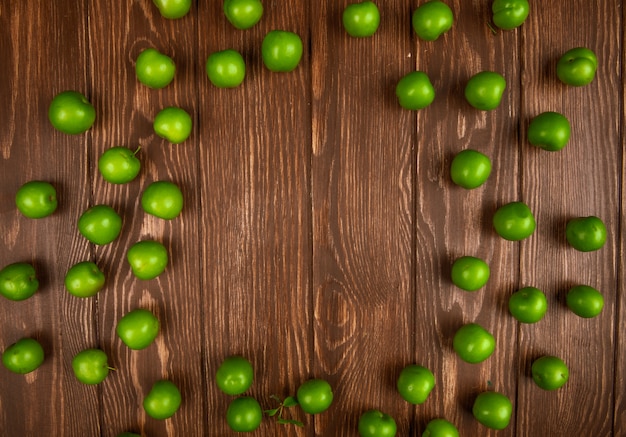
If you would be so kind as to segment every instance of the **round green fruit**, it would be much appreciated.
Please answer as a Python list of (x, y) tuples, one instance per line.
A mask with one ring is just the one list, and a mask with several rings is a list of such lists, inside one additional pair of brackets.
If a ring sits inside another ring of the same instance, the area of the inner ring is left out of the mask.
[(223, 10), (225, 15), (229, 22), (237, 29), (243, 30), (251, 28), (259, 22), (263, 15), (264, 9), (261, 0), (224, 0)]
[(559, 60), (556, 69), (558, 77), (563, 83), (574, 86), (584, 86), (590, 84), (594, 79), (598, 65), (597, 57), (593, 51), (584, 47), (576, 47), (565, 52)]
[(164, 88), (171, 83), (175, 76), (176, 70), (175, 64), (171, 57), (164, 54), (153, 48), (147, 48), (141, 52), (137, 58), (135, 65), (135, 70), (136, 76), (139, 82), (151, 88), (158, 89)]
[(254, 374), (252, 364), (244, 357), (235, 355), (226, 358), (220, 365), (216, 373), (216, 382), (220, 390), (226, 394), (231, 395), (238, 395), (244, 393), (251, 385), (254, 378)]
[(569, 121), (564, 115), (553, 111), (549, 111), (540, 114), (533, 118), (529, 123), (527, 136), (530, 144), (548, 151), (558, 151), (564, 148), (569, 140), (571, 135), (571, 127)]
[(85, 211), (80, 217), (77, 224), (79, 232), (89, 241), (98, 245), (104, 245), (112, 242), (119, 236), (122, 226), (122, 219), (112, 207), (105, 205), (95, 205)]
[(83, 298), (95, 296), (103, 287), (105, 283), (105, 275), (94, 262), (88, 261), (84, 261), (76, 264), (71, 267), (66, 274), (64, 281), (67, 291), (74, 296)]
[(134, 350), (141, 350), (146, 348), (152, 344), (159, 332), (160, 328), (160, 324), (158, 319), (151, 311), (144, 309), (135, 309), (123, 316), (118, 322), (116, 328), (116, 332), (118, 336), (127, 347)]
[(41, 345), (37, 340), (30, 338), (22, 338), (15, 343), (9, 346), (2, 354), (2, 361), (4, 366), (9, 370), (15, 373), (22, 374), (30, 373), (40, 367), (44, 360), (44, 351)]
[(183, 17), (188, 14), (191, 8), (192, 0), (153, 0), (153, 2), (158, 9), (160, 13), (164, 18), (171, 19), (178, 19)]
[(504, 77), (498, 73), (490, 71), (482, 71), (471, 77), (467, 83), (465, 89), (465, 95), (466, 99), (470, 105), (477, 109), (487, 111), (494, 110), (500, 105), (506, 86), (506, 81)]
[(108, 356), (103, 350), (92, 348), (94, 349), (86, 349), (75, 355), (72, 361), (72, 369), (77, 379), (81, 382), (88, 385), (93, 385), (98, 384), (104, 380), (108, 375), (111, 369), (108, 364)]
[(327, 410), (333, 402), (333, 393), (332, 388), (327, 381), (320, 379), (310, 379), (299, 386), (296, 396), (298, 403), (304, 412), (310, 414), (318, 414)]
[(458, 153), (453, 159), (451, 163), (450, 172), (451, 178), (454, 183), (466, 189), (474, 189), (484, 184), (490, 175), (492, 167), (489, 157), (473, 149), (467, 149)]
[(36, 219), (47, 217), (57, 210), (58, 202), (56, 190), (52, 184), (42, 181), (29, 181), (22, 185), (18, 190), (15, 197), (16, 208), (26, 217)]
[(487, 263), (480, 258), (469, 256), (463, 256), (454, 261), (451, 270), (451, 278), (453, 283), (458, 287), (466, 291), (475, 291), (483, 287), (487, 282), (490, 276), (490, 269)]
[(224, 50), (212, 53), (207, 59), (205, 67), (207, 75), (212, 84), (219, 88), (234, 88), (240, 85), (244, 80), (246, 73), (246, 69), (245, 62), (241, 54), (235, 50), (229, 49)]
[(95, 121), (96, 113), (93, 106), (85, 96), (78, 92), (69, 90), (70, 91), (64, 91), (56, 95), (51, 101), (48, 112), (48, 118), (54, 128), (61, 132), (68, 134), (80, 134), (91, 128)]
[(515, 292), (510, 296), (508, 304), (509, 310), (515, 319), (523, 323), (536, 323), (542, 319), (547, 311), (548, 304), (545, 294), (540, 290), (534, 287), (524, 287)]
[(227, 424), (233, 431), (242, 432), (252, 432), (259, 428), (263, 416), (263, 412), (258, 401), (251, 397), (238, 397), (231, 401), (228, 407), (226, 415)]
[(39, 283), (35, 269), (32, 264), (21, 262), (6, 265), (0, 272), (0, 294), (6, 298), (13, 301), (21, 301), (29, 298), (35, 294), (39, 287)]
[(455, 425), (450, 422), (446, 420), (441, 418), (437, 418), (429, 421), (421, 437), (459, 437), (459, 432)]
[(184, 109), (172, 106), (164, 109), (157, 113), (153, 123), (153, 129), (158, 136), (165, 139), (173, 144), (179, 144), (185, 141), (190, 136), (192, 129), (192, 118)]
[(178, 217), (182, 210), (183, 206), (183, 195), (179, 187), (174, 183), (167, 181), (157, 181), (150, 184), (144, 191), (141, 198), (141, 203), (143, 210), (147, 213), (162, 219), (170, 220)]
[(451, 8), (445, 3), (438, 0), (432, 0), (424, 3), (415, 10), (412, 16), (412, 25), (413, 29), (420, 39), (431, 41), (437, 40), (442, 35), (451, 29), (454, 21), (454, 17)]
[(498, 235), (507, 240), (512, 241), (520, 241), (532, 235), (536, 227), (536, 222), (533, 214), (529, 207), (524, 202), (512, 202), (498, 208), (493, 217), (493, 225)]
[(429, 78), (424, 72), (418, 71), (413, 71), (401, 78), (396, 87), (396, 96), (401, 107), (411, 110), (417, 110), (422, 109), (428, 106), (434, 101), (435, 95), (435, 90)]
[(154, 419), (163, 420), (170, 418), (177, 412), (182, 402), (181, 394), (177, 386), (172, 382), (168, 380), (159, 380), (154, 383), (150, 391), (145, 397), (143, 401), (143, 407), (147, 414)]
[(138, 279), (145, 280), (153, 279), (159, 276), (165, 269), (168, 263), (169, 259), (167, 250), (162, 243), (152, 240), (144, 240), (134, 244), (127, 250), (127, 259), (133, 273)]
[(137, 156), (139, 148), (134, 151), (125, 147), (117, 146), (110, 148), (103, 152), (98, 161), (98, 169), (103, 178), (108, 182), (114, 184), (124, 184), (130, 182), (136, 178), (140, 171), (141, 167), (141, 163)]
[(520, 26), (525, 22), (529, 14), (529, 5), (528, 0), (494, 0), (492, 4), (493, 22), (499, 28), (505, 30), (511, 30)]
[(342, 16), (342, 21), (344, 28), (349, 35), (353, 37), (368, 37), (373, 35), (377, 30), (380, 23), (380, 13), (378, 7), (374, 2), (367, 0), (350, 4), (345, 7)]
[(262, 42), (262, 59), (266, 67), (273, 72), (289, 72), (294, 70), (300, 62), (303, 52), (303, 45), (300, 36), (292, 32), (280, 30), (272, 30), (266, 34)]
[(487, 427), (492, 429), (499, 430), (505, 429), (509, 425), (512, 413), (512, 403), (508, 397), (498, 392), (483, 392), (478, 395), (474, 402), (472, 410), (473, 415), (478, 422)]
[(358, 432), (361, 437), (395, 437), (397, 430), (397, 425), (393, 417), (379, 410), (373, 409), (365, 412), (360, 416), (358, 424)]
[(555, 356), (542, 356), (534, 361), (531, 367), (532, 377), (537, 386), (545, 390), (555, 390), (563, 386), (569, 380), (569, 369), (563, 360)]
[(605, 245), (607, 237), (607, 230), (602, 220), (595, 216), (589, 216), (585, 217), (580, 217), (569, 220), (566, 225), (566, 238), (569, 244), (578, 251), (587, 252), (599, 250)]
[(453, 349), (463, 361), (474, 364), (484, 361), (492, 355), (496, 346), (496, 342), (494, 337), (488, 331), (478, 324), (474, 323), (469, 323), (458, 329), (453, 338)]
[(593, 318), (597, 316), (601, 313), (604, 306), (604, 300), (603, 296), (599, 291), (592, 287), (584, 285), (578, 285), (570, 288), (566, 296), (566, 304), (570, 310), (580, 317), (585, 318)]
[(435, 385), (435, 378), (432, 372), (425, 367), (414, 364), (405, 367), (401, 372), (397, 381), (397, 389), (404, 400), (412, 404), (421, 404), (425, 402)]

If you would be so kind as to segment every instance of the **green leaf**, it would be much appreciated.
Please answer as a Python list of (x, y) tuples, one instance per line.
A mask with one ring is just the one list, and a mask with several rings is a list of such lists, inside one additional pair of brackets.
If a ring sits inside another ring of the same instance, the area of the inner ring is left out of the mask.
[(286, 407), (292, 407), (298, 405), (298, 402), (296, 398), (292, 396), (288, 396), (283, 402), (283, 406)]
[(286, 424), (292, 424), (300, 427), (304, 427), (304, 424), (301, 422), (296, 420), (292, 420), (288, 419), (278, 418), (276, 423), (288, 425)]
[(267, 415), (271, 417), (276, 415), (281, 409), (280, 407), (274, 409), (264, 410), (264, 411)]

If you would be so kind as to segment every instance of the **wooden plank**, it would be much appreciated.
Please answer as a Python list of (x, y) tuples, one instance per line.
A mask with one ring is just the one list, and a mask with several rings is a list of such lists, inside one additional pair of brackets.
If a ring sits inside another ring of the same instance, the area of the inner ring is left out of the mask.
[(314, 260), (313, 266), (315, 349), (314, 375), (328, 379), (335, 388), (335, 403), (332, 413), (320, 416), (316, 423), (316, 435), (354, 435), (360, 414), (374, 407), (394, 416), (398, 424), (398, 435), (407, 435), (412, 417), (409, 407), (396, 393), (394, 380), (403, 366), (413, 362), (415, 305), (414, 262), (414, 165), (415, 115), (398, 107), (393, 89), (402, 74), (411, 70), (412, 64), (407, 1), (391, 1), (380, 4), (381, 24), (376, 34), (370, 38), (356, 39), (346, 34), (341, 23), (342, 10), (350, 1), (329, 1), (311, 7), (313, 113), (312, 117), (313, 141), (312, 177)]
[[(0, 74), (3, 78), (0, 85), (0, 105), (5, 126), (0, 135), (0, 230), (1, 239), (0, 266), (20, 261), (34, 263), (40, 279), (40, 290), (30, 299), (20, 302), (11, 302), (3, 298), (0, 307), (0, 350), (23, 337), (32, 336), (42, 343), (47, 358), (38, 370), (24, 376), (10, 373), (3, 366), (0, 372), (0, 428), (4, 435), (33, 435), (41, 433), (53, 435), (99, 434), (100, 406), (97, 388), (83, 386), (74, 377), (71, 366), (73, 355), (96, 341), (94, 300), (79, 300), (65, 291), (63, 281), (67, 269), (75, 262), (92, 258), (88, 246), (76, 229), (77, 214), (86, 206), (89, 197), (87, 152), (91, 133), (71, 136), (55, 131), (47, 119), (48, 106), (54, 95), (69, 88), (90, 95), (86, 54), (86, 7), (82, 2), (66, 9), (61, 3), (4, 2), (0, 9)], [(24, 218), (15, 208), (14, 197), (20, 185), (31, 180), (47, 180), (56, 187), (59, 200), (58, 210), (51, 217), (35, 220)]]
[[(519, 201), (518, 155), (519, 67), (519, 30), (493, 33), (487, 25), (491, 17), (490, 1), (448, 1), (455, 17), (454, 27), (437, 41), (427, 42), (415, 39), (416, 67), (429, 75), (437, 92), (434, 104), (418, 113), (416, 172), (416, 288), (418, 313), (416, 317), (416, 355), (435, 373), (437, 384), (430, 400), (417, 410), (415, 435), (420, 435), (429, 420), (440, 416), (454, 423), (464, 435), (493, 435), (473, 418), (471, 411), (475, 397), (482, 391), (499, 391), (516, 402), (517, 324), (505, 308), (508, 296), (518, 284), (519, 243), (505, 241), (496, 234), (491, 223), (495, 208), (512, 201)], [(465, 323), (478, 323), (492, 333), (496, 340), (496, 350), (490, 358), (480, 364), (469, 364), (462, 361), (452, 349), (452, 339), (457, 329)], [(459, 151), (473, 148), (487, 155), (492, 163), (492, 173), (484, 185), (472, 191), (455, 185), (450, 178), (450, 161)], [(470, 77), (481, 71), (495, 71), (504, 76), (507, 86), (499, 107), (492, 111), (480, 111), (470, 106), (464, 96), (465, 86)], [(473, 256), (483, 259), (490, 266), (491, 276), (486, 286), (475, 292), (465, 292), (451, 283), (451, 264), (460, 256)], [(497, 435), (515, 435), (514, 416), (510, 426)], [(412, 2), (413, 9), (422, 2)]]
[[(240, 354), (252, 361), (256, 378), (248, 394), (257, 398), (264, 409), (279, 406), (269, 395), (294, 395), (299, 384), (312, 375), (311, 352), (312, 346), (311, 285), (310, 140), (308, 25), (306, 2), (293, 2), (287, 8), (279, 1), (264, 1), (264, 16), (256, 26), (246, 31), (237, 30), (225, 19), (220, 2), (204, 2), (199, 5), (198, 18), (199, 52), (195, 62), (202, 67), (211, 53), (229, 48), (241, 51), (246, 63), (247, 73), (244, 83), (235, 89), (217, 89), (205, 76), (198, 79), (200, 100), (198, 130), (200, 145), (200, 165), (202, 206), (199, 212), (203, 230), (201, 257), (204, 261), (202, 279), (206, 291), (203, 309), (205, 315), (206, 361), (208, 387), (206, 395), (212, 435), (229, 435), (225, 415), (231, 398), (217, 390), (214, 377), (219, 364), (229, 355)], [(303, 41), (305, 53), (295, 72), (273, 74), (262, 65), (261, 44), (266, 33), (275, 28), (299, 33)], [(262, 435), (309, 435), (313, 422), (292, 409), (285, 416), (304, 420), (306, 428), (277, 425), (274, 420), (265, 420), (258, 432)]]
[[(626, 302), (625, 285), (626, 259), (622, 256), (626, 250), (626, 243), (624, 222), (626, 199), (626, 192), (624, 188), (624, 181), (626, 177), (626, 155), (623, 151), (626, 147), (626, 137), (623, 130), (626, 120), (626, 114), (624, 110), (626, 103), (626, 87), (624, 83), (624, 79), (626, 72), (626, 65), (624, 61), (626, 57), (626, 33), (622, 32), (619, 62), (621, 66), (621, 107), (620, 134), (622, 170), (619, 188), (621, 192), (621, 202), (619, 210), (619, 220), (617, 227), (619, 238), (619, 253), (616, 296), (615, 343), (615, 371), (614, 388), (615, 402), (613, 416), (614, 435), (621, 435), (626, 434), (626, 364), (626, 344), (625, 340), (626, 326)], [(624, 2), (622, 2), (622, 23), (626, 22), (626, 11), (624, 11)]]
[[(542, 3), (541, 10), (531, 14), (523, 34), (523, 59), (522, 140), (526, 143), (526, 129), (530, 119), (543, 111), (558, 111), (568, 117), (572, 125), (572, 137), (565, 149), (556, 153), (549, 153), (525, 144), (522, 150), (523, 194), (535, 212), (538, 224), (536, 236), (523, 245), (520, 262), (521, 282), (545, 290), (549, 301), (549, 310), (544, 320), (534, 326), (523, 326), (520, 330), (520, 370), (518, 404), (518, 436), (549, 435), (567, 436), (584, 434), (611, 435), (613, 430), (615, 320), (616, 316), (618, 233), (619, 229), (621, 141), (620, 134), (621, 110), (618, 89), (623, 86), (620, 67), (620, 41), (623, 24), (618, 2), (590, 3), (576, 0), (565, 6), (556, 0)], [(556, 76), (556, 62), (565, 51), (576, 46), (587, 46), (596, 52), (599, 63), (596, 79), (588, 86), (577, 88), (562, 85)], [(597, 252), (581, 253), (566, 244), (565, 225), (570, 218), (595, 215), (605, 221), (609, 236), (606, 246)], [(570, 368), (570, 379), (566, 386), (555, 392), (545, 392), (535, 386), (529, 376), (532, 361), (545, 353), (560, 356)], [(604, 295), (605, 305), (602, 315), (593, 319), (581, 319), (565, 307), (565, 296), (570, 286), (584, 284), (597, 288)]]
[[(115, 8), (101, 1), (91, 1), (90, 6), (90, 51), (91, 83), (101, 120), (94, 132), (94, 143), (91, 151), (93, 202), (111, 205), (119, 211), (125, 221), (122, 233), (114, 243), (96, 249), (96, 256), (109, 269), (110, 287), (100, 296), (98, 324), (101, 344), (110, 355), (117, 370), (102, 386), (103, 435), (113, 435), (130, 430), (147, 435), (205, 435), (204, 371), (202, 357), (204, 347), (202, 301), (203, 295), (200, 278), (201, 260), (198, 256), (202, 233), (198, 223), (200, 203), (198, 195), (198, 148), (200, 144), (196, 128), (183, 144), (173, 145), (157, 136), (152, 130), (152, 122), (158, 111), (167, 106), (180, 106), (191, 114), (195, 124), (198, 118), (197, 73), (195, 62), (197, 46), (197, 11), (194, 6), (188, 15), (178, 20), (169, 20), (162, 17), (152, 2), (124, 2)], [(136, 308), (146, 308), (153, 311), (161, 322), (161, 331), (154, 344), (145, 350), (131, 351), (116, 337), (115, 328), (120, 317)], [(138, 155), (142, 163), (141, 176), (129, 184), (117, 186), (105, 182), (95, 168), (97, 158), (108, 148), (119, 145), (134, 148), (142, 146)], [(126, 261), (126, 251), (135, 242), (148, 239), (160, 240), (168, 250), (170, 262), (165, 272), (155, 280), (143, 281), (133, 277)], [(139, 201), (141, 194), (148, 184), (158, 180), (172, 181), (180, 186), (184, 196), (184, 209), (180, 216), (169, 222), (144, 213)], [(151, 46), (172, 57), (177, 67), (175, 79), (168, 87), (160, 90), (150, 89), (137, 82), (133, 65), (140, 52)], [(169, 420), (150, 419), (142, 408), (143, 399), (155, 381), (168, 378), (179, 387), (183, 400), (180, 410)]]

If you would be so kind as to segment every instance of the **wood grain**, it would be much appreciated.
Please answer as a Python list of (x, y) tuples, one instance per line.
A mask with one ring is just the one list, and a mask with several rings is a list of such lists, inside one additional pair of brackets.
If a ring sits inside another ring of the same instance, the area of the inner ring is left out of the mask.
[[(79, 211), (87, 205), (89, 195), (87, 150), (91, 141), (91, 135), (69, 136), (55, 132), (47, 118), (47, 108), (52, 96), (68, 88), (90, 95), (87, 77), (89, 70), (87, 63), (75, 61), (85, 59), (87, 54), (86, 7), (81, 4), (65, 12), (53, 4), (40, 5), (13, 3), (2, 7), (0, 18), (4, 80), (0, 90), (3, 116), (8, 128), (0, 135), (0, 147), (2, 159), (2, 201), (0, 225), (2, 240), (2, 266), (19, 261), (34, 263), (41, 288), (29, 301), (13, 302), (5, 300), (0, 307), (2, 350), (22, 337), (32, 337), (40, 341), (44, 349), (46, 360), (39, 371), (25, 376), (6, 373), (0, 380), (2, 423), (0, 427), (5, 435), (34, 435), (39, 432), (59, 435), (63, 434), (98, 433), (100, 405), (97, 388), (75, 384), (70, 363), (73, 355), (96, 338), (94, 301), (76, 299), (64, 290), (63, 279), (67, 270), (75, 262), (93, 257), (87, 243), (78, 233), (75, 224)], [(24, 219), (15, 208), (14, 195), (21, 184), (33, 179), (48, 181), (56, 187), (60, 205), (57, 212), (49, 218), (37, 220)], [(77, 404), (81, 404), (82, 416), (62, 414)]]
[[(562, 112), (572, 123), (572, 138), (562, 153), (552, 154), (530, 147), (522, 148), (523, 171), (522, 176), (523, 193), (536, 216), (538, 227), (535, 238), (523, 243), (519, 274), (523, 283), (531, 284), (547, 292), (550, 310), (541, 324), (521, 327), (520, 336), (520, 367), (518, 411), (518, 434), (530, 436), (542, 433), (567, 435), (579, 433), (581, 429), (593, 429), (596, 435), (611, 435), (613, 425), (614, 337), (616, 282), (616, 251), (618, 247), (619, 193), (621, 150), (619, 127), (620, 108), (619, 95), (614, 92), (620, 83), (619, 57), (619, 30), (623, 25), (615, 3), (609, 2), (585, 9), (585, 2), (572, 2), (570, 7), (562, 8), (554, 4), (542, 14), (534, 15), (524, 30), (523, 50), (525, 62), (523, 74), (522, 122), (525, 127), (530, 118), (546, 110)], [(589, 86), (578, 89), (560, 84), (556, 78), (555, 61), (569, 48), (586, 45), (596, 52), (599, 60), (597, 79)], [(568, 246), (564, 238), (566, 221), (572, 218), (591, 215), (600, 216), (608, 228), (609, 242), (601, 251), (581, 253)], [(536, 388), (528, 377), (531, 361), (544, 354), (558, 355), (569, 365), (571, 377), (567, 385), (556, 393), (544, 392)], [(570, 312), (564, 305), (566, 291), (575, 284), (588, 284), (602, 291), (605, 299), (605, 308), (599, 317), (588, 320), (582, 319)], [(539, 413), (546, 417), (546, 422), (540, 424), (531, 419)], [(575, 410), (585, 413), (572, 415), (563, 412)], [(600, 19), (603, 23), (601, 32), (595, 24)], [(557, 184), (557, 175), (565, 182)], [(553, 29), (549, 32), (544, 31), (549, 26)]]
[[(618, 436), (626, 434), (624, 251), (624, 134), (625, 69), (624, 0), (531, 3), (530, 18), (517, 30), (491, 32), (491, 0), (446, 0), (456, 16), (452, 30), (435, 42), (420, 41), (411, 28), (411, 14), (424, 0), (377, 1), (383, 21), (373, 38), (350, 38), (342, 28), (341, 12), (353, 0), (293, 1), (265, 0), (263, 20), (247, 31), (237, 30), (224, 18), (221, 1), (194, 1), (189, 15), (179, 20), (164, 20), (150, 0), (59, 2), (0, 2), (0, 113), (5, 125), (0, 131), (0, 268), (15, 261), (32, 261), (41, 275), (41, 292), (23, 303), (0, 299), (0, 350), (26, 335), (41, 340), (47, 354), (44, 366), (27, 376), (13, 374), (0, 366), (0, 435), (116, 436), (124, 430), (147, 436), (233, 436), (224, 416), (232, 398), (218, 391), (214, 375), (222, 360), (233, 353), (246, 356), (255, 367), (255, 380), (249, 392), (265, 409), (277, 406), (271, 395), (291, 396), (307, 378), (325, 378), (334, 388), (335, 402), (329, 411), (312, 417), (293, 406), (284, 417), (303, 421), (304, 427), (281, 425), (267, 416), (254, 436), (356, 436), (359, 415), (374, 407), (394, 416), (400, 436), (421, 436), (429, 419), (445, 417), (467, 436)], [(46, 118), (51, 97), (67, 88), (84, 92), (97, 108), (96, 125), (84, 135), (69, 136), (55, 131)], [(304, 57), (295, 72), (277, 74), (264, 68), (261, 53), (262, 38), (272, 29), (294, 30), (304, 41)], [(93, 247), (77, 232), (76, 221), (85, 208), (100, 202), (114, 206), (125, 220), (121, 236), (109, 246)], [(563, 151), (551, 153), (530, 146), (525, 135), (530, 118), (548, 109), (562, 112), (572, 121), (572, 139)], [(129, 351), (114, 334), (118, 319), (137, 306), (153, 309), (164, 328), (153, 346), (141, 351)], [(51, 181), (59, 189), (60, 209), (47, 219), (28, 220), (15, 209), (14, 196), (21, 183), (35, 179)], [(165, 242), (172, 263), (158, 280), (135, 280), (124, 257), (130, 244), (149, 237)], [(496, 207), (518, 199), (529, 204), (538, 222), (536, 233), (518, 244), (502, 240), (491, 228)], [(463, 364), (452, 350), (453, 333), (465, 322), (480, 322), (497, 337), (496, 353), (482, 364)], [(142, 174), (130, 184), (115, 186), (104, 181), (95, 168), (101, 152), (116, 145), (141, 148)], [(144, 188), (155, 179), (178, 182), (185, 196), (184, 212), (170, 222), (144, 214), (139, 201)], [(556, 79), (556, 59), (573, 46), (587, 46), (597, 53), (600, 67), (593, 83), (582, 88), (567, 87)], [(501, 107), (487, 113), (470, 107), (462, 95), (469, 76), (483, 70), (497, 70), (508, 80)], [(472, 191), (456, 187), (449, 178), (453, 155), (470, 147), (489, 155), (494, 169), (486, 184)], [(171, 55), (178, 69), (174, 82), (163, 90), (151, 90), (136, 81), (134, 59), (147, 46)], [(568, 246), (563, 235), (568, 218), (593, 214), (603, 218), (610, 233), (606, 246), (597, 252), (579, 253)], [(245, 82), (235, 89), (217, 89), (207, 78), (204, 65), (210, 53), (228, 48), (240, 50), (248, 67)], [(515, 408), (509, 428), (491, 432), (471, 417), (474, 396), (487, 389), (509, 395)], [(437, 92), (434, 104), (416, 113), (399, 108), (394, 92), (398, 79), (414, 69), (427, 72)], [(78, 299), (65, 292), (62, 279), (71, 264), (93, 259), (107, 273), (107, 286), (93, 299)], [(154, 381), (168, 377), (181, 388), (184, 403), (174, 418), (160, 422), (147, 416), (140, 403)], [(401, 368), (414, 362), (432, 369), (438, 382), (426, 403), (414, 407), (403, 401), (394, 387)], [(507, 299), (516, 288), (533, 285), (547, 292), (549, 314), (536, 325), (518, 324), (508, 312)], [(117, 370), (98, 386), (80, 385), (70, 368), (73, 355), (86, 347), (102, 347)], [(189, 140), (175, 146), (156, 136), (151, 125), (157, 111), (173, 104), (192, 113), (194, 128)], [(491, 279), (484, 288), (471, 294), (455, 287), (450, 281), (450, 264), (460, 255), (480, 256), (491, 265)], [(532, 360), (544, 354), (561, 355), (571, 368), (570, 382), (556, 393), (540, 390), (529, 377)], [(604, 294), (606, 308), (596, 319), (581, 319), (566, 309), (565, 293), (578, 282), (594, 286)]]
[[(199, 139), (196, 128), (185, 143), (174, 145), (156, 135), (152, 128), (152, 122), (158, 110), (170, 106), (182, 107), (197, 121), (197, 98), (195, 10), (181, 20), (164, 20), (152, 4), (145, 2), (127, 2), (115, 10), (105, 3), (95, 1), (90, 4), (92, 18), (89, 28), (90, 42), (91, 80), (96, 108), (102, 115), (100, 125), (93, 130), (92, 169), (99, 155), (111, 147), (121, 145), (134, 149), (140, 146), (139, 156), (142, 162), (141, 177), (129, 184), (118, 186), (108, 183), (94, 170), (92, 174), (93, 202), (109, 204), (120, 211), (124, 221), (124, 232), (114, 243), (97, 249), (96, 254), (114, 278), (109, 288), (100, 294), (98, 318), (101, 342), (119, 370), (103, 384), (102, 405), (104, 420), (103, 435), (116, 435), (121, 431), (134, 430), (146, 435), (204, 434), (204, 396), (199, 387), (204, 387), (202, 316), (201, 264), (199, 235), (198, 160)], [(129, 350), (114, 334), (117, 322), (124, 314), (136, 308), (148, 308), (160, 320), (161, 332), (152, 348), (139, 351)], [(152, 239), (162, 242), (168, 250), (170, 262), (164, 274), (153, 280), (144, 281), (134, 278), (125, 259), (127, 249), (136, 241)], [(144, 213), (139, 200), (148, 183), (160, 180), (171, 181), (180, 186), (184, 194), (184, 209), (180, 216), (169, 222)], [(175, 79), (165, 90), (154, 90), (140, 84), (135, 77), (134, 62), (141, 51), (151, 46), (173, 58), (177, 68)], [(141, 409), (141, 403), (155, 381), (170, 378), (179, 388), (184, 400), (180, 410), (170, 421), (153, 420)]]
[[(489, 2), (449, 2), (457, 21), (450, 32), (435, 42), (414, 41), (418, 69), (428, 73), (439, 95), (433, 105), (418, 113), (417, 177), (416, 188), (417, 207), (416, 268), (419, 316), (417, 322), (416, 354), (439, 376), (433, 402), (421, 409), (417, 421), (421, 431), (432, 418), (443, 417), (455, 423), (469, 435), (493, 435), (473, 419), (471, 410), (475, 397), (482, 391), (499, 391), (515, 402), (515, 383), (517, 375), (511, 371), (517, 360), (517, 326), (506, 310), (506, 298), (518, 284), (519, 243), (507, 242), (496, 235), (491, 224), (493, 212), (502, 204), (519, 200), (518, 158), (519, 142), (518, 122), (519, 112), (519, 31), (492, 33), (484, 17), (490, 16)], [(488, 360), (478, 364), (468, 364), (461, 361), (451, 347), (455, 331), (466, 323), (478, 323), (494, 335), (496, 342), (496, 351)], [(484, 185), (474, 190), (467, 190), (452, 184), (449, 170), (452, 158), (463, 149), (475, 149), (489, 156), (492, 162), (492, 173)], [(507, 86), (501, 105), (493, 111), (480, 111), (470, 106), (464, 98), (465, 86), (470, 77), (481, 71), (494, 71), (504, 76)], [(466, 292), (453, 285), (450, 279), (451, 266), (456, 258), (469, 255), (484, 259), (490, 267), (491, 276), (486, 286), (475, 292)], [(512, 425), (497, 435), (513, 435), (515, 418)]]
[[(314, 375), (311, 363), (312, 340), (311, 317), (311, 273), (310, 141), (308, 22), (305, 2), (296, 2), (286, 8), (279, 1), (265, 1), (263, 19), (254, 28), (245, 31), (237, 30), (224, 19), (219, 2), (206, 3), (199, 12), (199, 52), (196, 59), (198, 70), (202, 71), (207, 58), (213, 52), (230, 48), (240, 51), (244, 57), (247, 71), (244, 84), (236, 89), (217, 89), (204, 74), (199, 82), (199, 106), (200, 164), (203, 227), (205, 237), (202, 241), (203, 279), (207, 293), (204, 301), (205, 333), (207, 344), (206, 368), (208, 409), (215, 412), (209, 425), (213, 435), (230, 435), (224, 416), (232, 398), (216, 390), (214, 375), (221, 361), (229, 355), (241, 354), (251, 361), (255, 370), (255, 379), (250, 391), (267, 410), (279, 405), (269, 397), (294, 395), (300, 383)], [(261, 43), (266, 34), (275, 29), (295, 32), (301, 37), (305, 50), (301, 63), (292, 73), (272, 73), (262, 64)], [(258, 433), (262, 435), (307, 435), (314, 423), (295, 411), (286, 412), (285, 417), (305, 421), (306, 428), (301, 429), (279, 425), (273, 420), (265, 420)], [(221, 38), (212, 38), (216, 31)]]
[[(329, 380), (336, 389), (336, 402), (350, 411), (339, 421), (336, 415), (321, 417), (316, 426), (316, 435), (348, 435), (356, 428), (360, 414), (371, 408), (397, 412), (400, 435), (409, 431), (409, 409), (395, 393), (395, 379), (403, 366), (412, 362), (414, 302), (413, 262), (412, 257), (414, 208), (413, 204), (415, 119), (413, 114), (398, 107), (394, 99), (394, 87), (401, 74), (411, 68), (409, 27), (404, 15), (409, 11), (403, 2), (387, 2), (382, 13), (380, 29), (372, 38), (357, 39), (349, 37), (341, 27), (341, 14), (347, 2), (326, 1), (311, 10), (312, 30), (317, 37), (312, 45), (313, 85), (313, 157), (312, 172), (314, 231), (313, 261), (316, 369), (320, 376)], [(380, 357), (382, 347), (387, 351)]]

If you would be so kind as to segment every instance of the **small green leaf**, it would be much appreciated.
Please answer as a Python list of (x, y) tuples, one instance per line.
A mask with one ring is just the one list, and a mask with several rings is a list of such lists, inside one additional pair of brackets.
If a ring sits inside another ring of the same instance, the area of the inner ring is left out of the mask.
[(292, 424), (300, 427), (304, 427), (304, 424), (301, 422), (297, 420), (293, 420), (280, 418), (278, 420), (277, 418), (277, 423), (286, 425), (288, 424)]
[(277, 402), (281, 403), (282, 401), (280, 397), (276, 395), (272, 394), (274, 395), (270, 395), (270, 398), (277, 401)]
[(282, 403), (284, 407), (292, 407), (298, 405), (298, 402), (296, 398), (292, 396), (288, 396)]
[(280, 410), (280, 408), (276, 408), (274, 409), (264, 410), (264, 411), (267, 415), (271, 417), (276, 415)]

